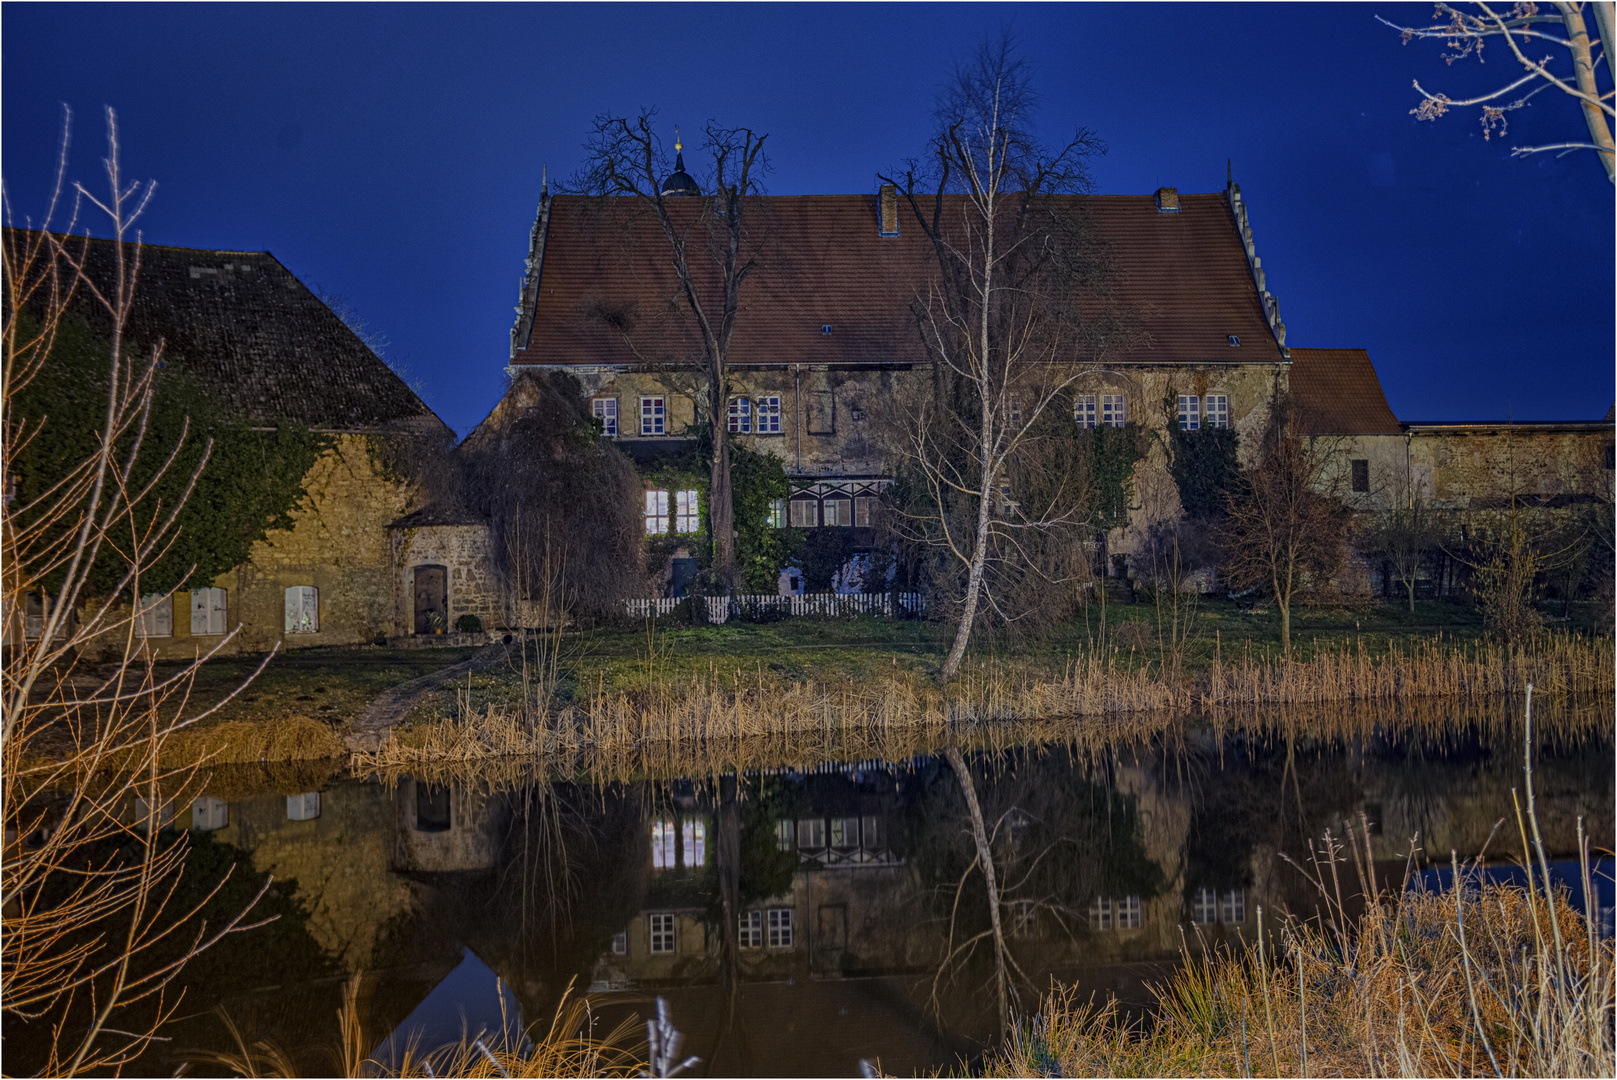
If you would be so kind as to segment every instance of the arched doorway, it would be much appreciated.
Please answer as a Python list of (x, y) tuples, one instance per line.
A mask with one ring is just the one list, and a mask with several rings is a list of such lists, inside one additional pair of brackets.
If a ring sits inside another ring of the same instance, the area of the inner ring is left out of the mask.
[(447, 632), (447, 599), (446, 568), (440, 565), (418, 565), (414, 571), (414, 634), (430, 634), (441, 628)]

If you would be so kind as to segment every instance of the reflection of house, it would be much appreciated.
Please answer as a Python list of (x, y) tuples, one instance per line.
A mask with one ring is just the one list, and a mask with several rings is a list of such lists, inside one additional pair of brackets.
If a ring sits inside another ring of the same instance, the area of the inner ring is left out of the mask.
[(465, 785), (436, 785), (409, 778), (399, 783), (394, 799), (397, 819), (392, 869), (434, 873), (493, 869), (499, 844), (498, 830), (505, 817), (504, 799), (483, 789), (475, 790)]

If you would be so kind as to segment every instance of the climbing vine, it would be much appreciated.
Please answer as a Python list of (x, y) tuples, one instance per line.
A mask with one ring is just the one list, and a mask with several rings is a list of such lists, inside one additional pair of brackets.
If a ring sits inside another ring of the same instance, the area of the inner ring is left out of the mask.
[(1141, 429), (1137, 423), (1131, 422), (1121, 427), (1102, 426), (1078, 430), (1081, 443), (1086, 441), (1089, 461), (1089, 512), (1092, 523), (1100, 530), (1110, 530), (1126, 523), (1128, 510), (1134, 496), (1133, 470), (1141, 455)]
[(1168, 436), (1166, 447), (1170, 474), (1178, 488), (1181, 504), (1187, 517), (1199, 520), (1221, 516), (1227, 507), (1228, 493), (1239, 477), (1237, 432), (1231, 428), (1202, 428), (1198, 430), (1180, 430), (1177, 418), (1177, 391), (1170, 385), (1162, 402)]

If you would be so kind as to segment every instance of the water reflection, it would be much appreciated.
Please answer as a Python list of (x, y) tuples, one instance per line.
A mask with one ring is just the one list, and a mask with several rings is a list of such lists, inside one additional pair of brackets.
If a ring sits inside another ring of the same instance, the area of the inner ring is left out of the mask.
[[(920, 754), (893, 761), (805, 762), (718, 775), (590, 780), (529, 773), (491, 779), (331, 777), (314, 791), (258, 790), (223, 772), (208, 793), (175, 811), (171, 825), (206, 830), (212, 844), (244, 853), (254, 872), (293, 882), (300, 924), (331, 966), (284, 973), (207, 970), (197, 1003), (151, 1066), (169, 1072), (176, 1049), (221, 1043), (224, 1029), (205, 1010), (217, 1003), (256, 1029), (278, 1034), (311, 1072), (322, 1066), (311, 1044), (336, 1041), (309, 1002), (331, 1003), (344, 973), (369, 972), (368, 1043), (386, 1048), (484, 1030), (494, 1039), (514, 1016), (547, 1020), (569, 986), (591, 993), (608, 1026), (662, 994), (707, 1074), (854, 1074), (861, 1056), (901, 1074), (948, 1065), (979, 1050), (996, 1030), (989, 910), (961, 787), (942, 757)], [(1009, 964), (1025, 1007), (1055, 978), (1146, 1005), (1145, 982), (1171, 964), (1184, 942), (1253, 941), (1257, 910), (1312, 912), (1312, 889), (1282, 858), (1305, 858), (1309, 839), (1364, 822), (1374, 874), (1399, 881), (1415, 835), (1434, 863), (1475, 852), (1512, 805), (1510, 788), (1520, 786), (1519, 743), (1478, 732), (1444, 741), (1373, 737), (1338, 746), (1307, 739), (1190, 732), (1175, 739), (1095, 750), (1037, 744), (974, 755), (972, 772), (1000, 883)], [(1594, 836), (1610, 836), (1614, 817), (1610, 743), (1566, 741), (1544, 750), (1535, 770), (1542, 828), (1553, 857), (1573, 854), (1579, 815)]]

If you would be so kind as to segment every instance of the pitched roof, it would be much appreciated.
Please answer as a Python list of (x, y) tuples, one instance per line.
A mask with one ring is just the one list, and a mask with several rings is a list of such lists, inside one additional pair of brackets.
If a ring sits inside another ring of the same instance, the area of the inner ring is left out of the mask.
[(1401, 428), (1387, 402), (1377, 375), (1365, 349), (1316, 349), (1292, 347), (1289, 380), (1290, 393), (1299, 418), (1310, 433), (1340, 435), (1400, 434)]
[[(238, 252), (143, 245), (128, 334), (131, 340), (147, 348), (161, 337), (165, 344), (165, 360), (179, 364), (224, 399), (235, 414), (251, 422), (272, 424), (285, 418), (328, 431), (402, 430), (435, 433), (447, 431), (441, 419), (335, 314), (269, 252)], [(92, 281), (112, 282), (117, 251), (110, 241), (92, 241), (85, 268)], [(104, 312), (81, 299), (80, 307), (94, 324), (107, 321)]]
[[(739, 364), (916, 362), (923, 358), (911, 305), (925, 291), (937, 265), (931, 247), (908, 209), (901, 205), (901, 236), (879, 236), (877, 195), (765, 196), (749, 214), (749, 241), (760, 265), (741, 287), (741, 308), (731, 344), (731, 361)], [(1229, 204), (1223, 194), (1181, 195), (1179, 213), (1160, 213), (1151, 195), (1061, 196), (1066, 208), (1085, 221), (1110, 256), (1109, 288), (1115, 301), (1134, 313), (1148, 337), (1146, 345), (1112, 359), (1129, 362), (1277, 362), (1283, 359), (1265, 316)], [(531, 332), (513, 351), (512, 364), (584, 365), (688, 362), (700, 354), (700, 341), (678, 289), (668, 243), (654, 217), (627, 199), (592, 200), (577, 196), (555, 196), (550, 206)], [(716, 296), (718, 276), (700, 224), (692, 230), (691, 262), (704, 296)], [(671, 201), (678, 214), (699, 213), (703, 200)], [(1229, 347), (1228, 336), (1237, 335), (1241, 347)]]

